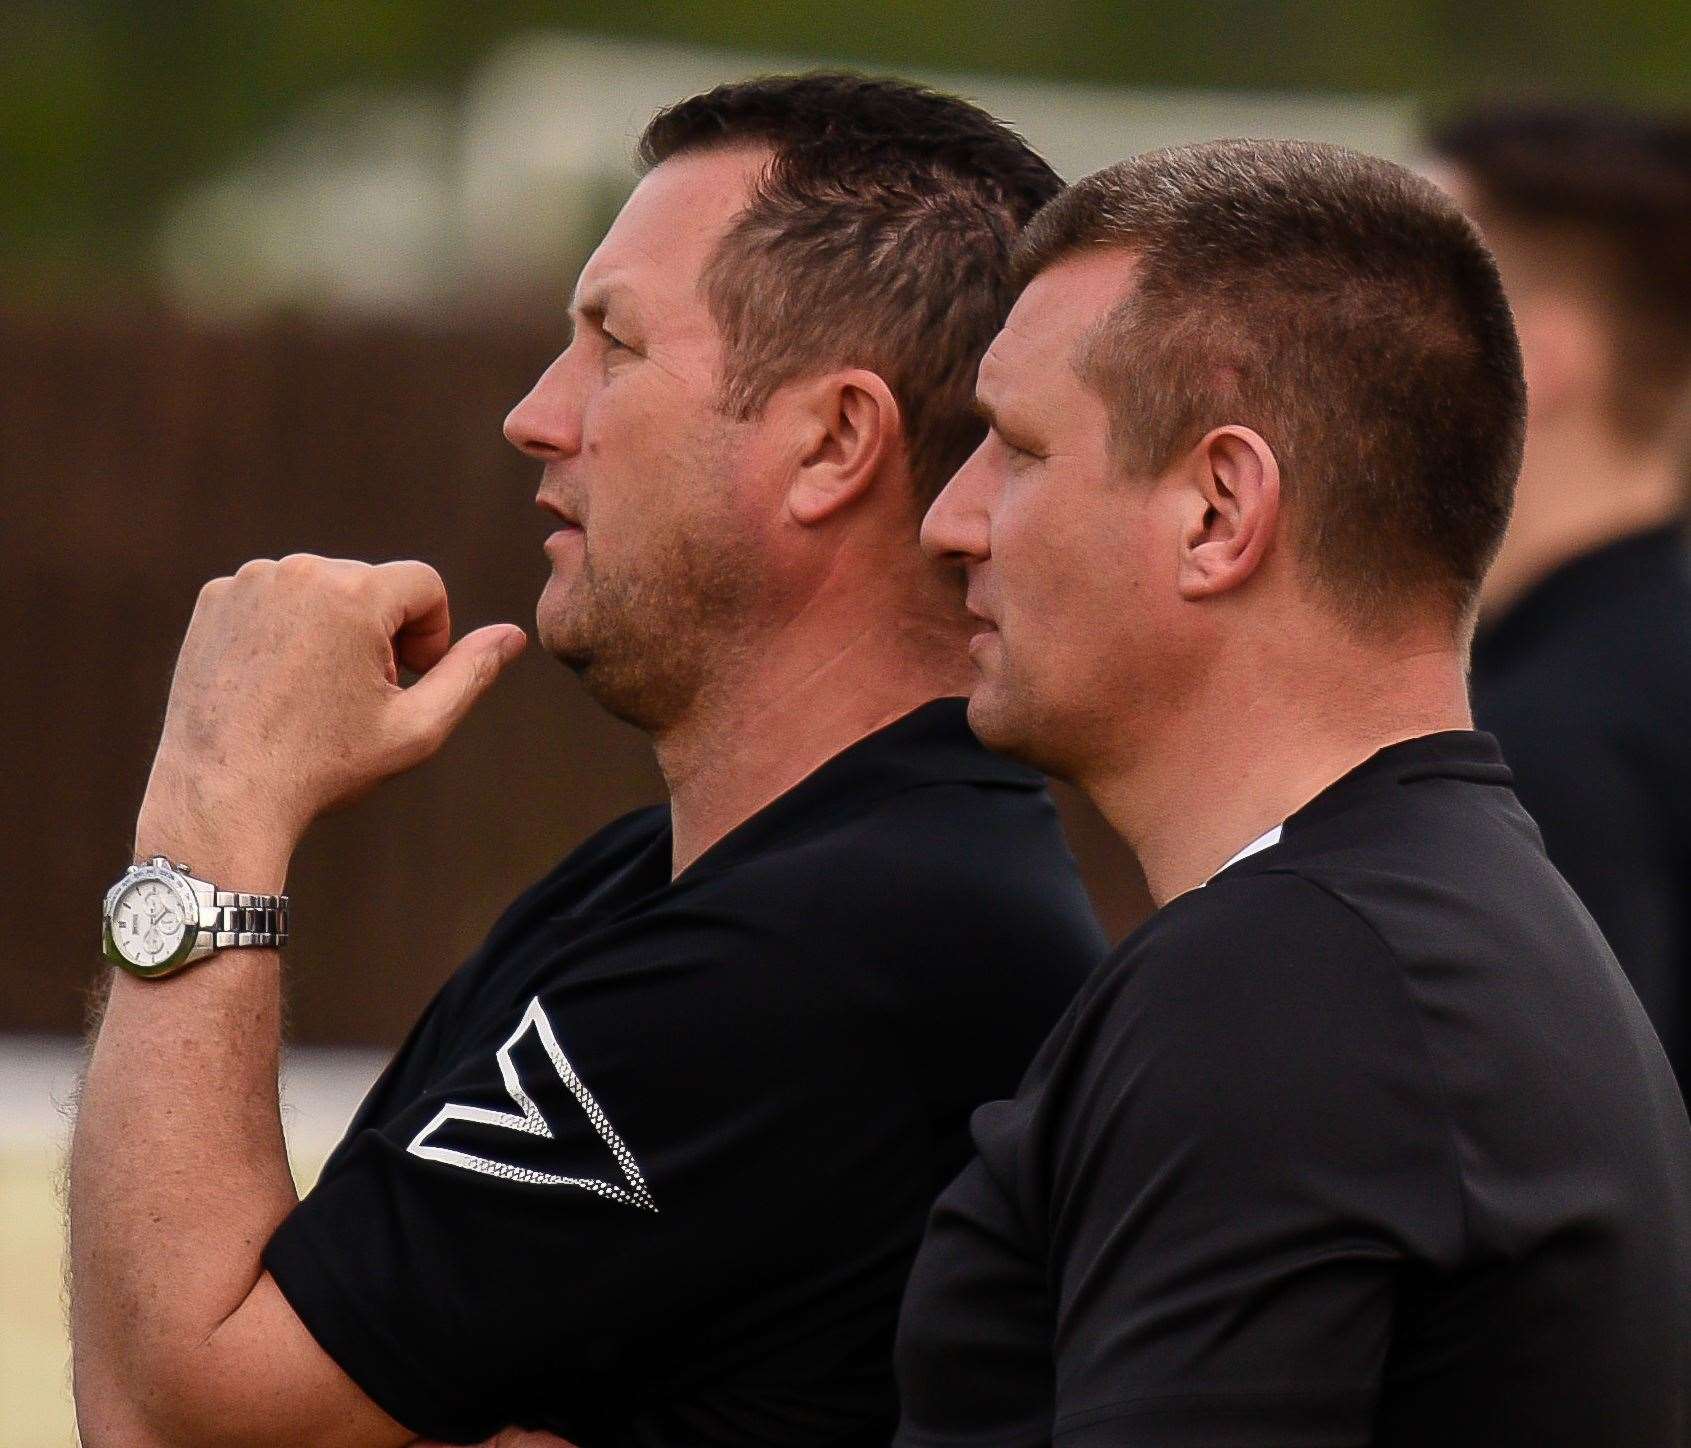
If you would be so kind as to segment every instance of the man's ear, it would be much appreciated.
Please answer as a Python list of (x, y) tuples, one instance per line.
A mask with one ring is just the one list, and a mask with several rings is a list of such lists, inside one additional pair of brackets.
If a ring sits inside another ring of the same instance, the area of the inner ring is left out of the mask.
[(1280, 472), (1273, 451), (1258, 433), (1242, 426), (1230, 425), (1211, 430), (1188, 456), (1182, 471), (1183, 493), (1177, 583), (1181, 596), (1193, 602), (1221, 594), (1242, 585), (1255, 573), (1271, 547), (1278, 529), (1280, 505)]
[(787, 497), (788, 512), (802, 526), (813, 526), (832, 517), (864, 495), (891, 460), (898, 456), (903, 437), (900, 409), (885, 381), (877, 374), (862, 368), (831, 373), (798, 385), (789, 403), (799, 408), (803, 421), (801, 455)]

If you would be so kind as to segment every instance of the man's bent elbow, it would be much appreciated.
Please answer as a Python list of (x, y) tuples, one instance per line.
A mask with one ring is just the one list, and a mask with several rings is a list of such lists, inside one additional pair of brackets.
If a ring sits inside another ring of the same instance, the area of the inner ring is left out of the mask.
[(186, 1448), (179, 1441), (169, 1437), (147, 1419), (147, 1415), (123, 1393), (113, 1390), (109, 1384), (91, 1385), (86, 1374), (78, 1370), (74, 1377), (73, 1394), (78, 1438), (82, 1448)]
[(81, 1448), (236, 1448), (262, 1448), (257, 1442), (231, 1432), (234, 1425), (210, 1405), (196, 1400), (193, 1373), (175, 1371), (139, 1387), (121, 1382), (115, 1374), (78, 1364), (73, 1374), (73, 1399)]

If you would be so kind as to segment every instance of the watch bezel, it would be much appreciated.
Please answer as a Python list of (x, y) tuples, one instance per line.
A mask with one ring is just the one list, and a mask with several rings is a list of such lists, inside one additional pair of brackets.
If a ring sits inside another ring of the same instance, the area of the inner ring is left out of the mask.
[[(109, 961), (142, 978), (154, 978), (169, 974), (185, 965), (197, 946), (200, 936), (200, 902), (187, 876), (167, 863), (150, 862), (132, 867), (107, 893), (102, 923), (103, 953)], [(134, 887), (148, 881), (156, 881), (168, 887), (177, 896), (185, 926), (182, 938), (170, 955), (155, 963), (140, 963), (131, 959), (124, 953), (113, 932), (113, 913), (120, 898)]]

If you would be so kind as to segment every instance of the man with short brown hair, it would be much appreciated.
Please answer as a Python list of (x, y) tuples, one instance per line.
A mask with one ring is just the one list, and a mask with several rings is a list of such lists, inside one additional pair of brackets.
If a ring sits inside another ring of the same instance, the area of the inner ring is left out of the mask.
[(1652, 1018), (1684, 1091), (1691, 1082), (1691, 644), (1691, 551), (1686, 530), (1691, 441), (1691, 117), (1653, 116), (1601, 105), (1495, 103), (1451, 117), (1431, 133), (1432, 174), (1477, 221), (1497, 258), (1521, 336), (1529, 402), (1525, 453), (1512, 521), (1485, 587), (1473, 657), (1472, 694), (1477, 721), (1497, 736), (1550, 856), (1599, 924)]
[[(638, 159), (647, 173), (675, 157), (763, 145), (773, 149), (770, 164), (710, 258), (699, 282), (726, 339), (725, 406), (739, 417), (754, 415), (790, 377), (849, 355), (871, 359), (899, 400), (916, 490), (925, 506), (978, 442), (980, 425), (971, 405), (978, 359), (1001, 323), (1012, 293), (1004, 262), (1024, 220), (1052, 195), (1058, 180), (1044, 161), (971, 108), (897, 81), (842, 74), (804, 74), (729, 85), (676, 104), (655, 116), (640, 140)], [(884, 129), (829, 123), (830, 116), (873, 107), (884, 115)]]
[[(118, 971), (83, 1090), (69, 1181), (76, 1397), (87, 1448), (474, 1442), (510, 1425), (560, 1434), (581, 1448), (771, 1444), (883, 1448), (896, 1420), (890, 1349), (899, 1294), (931, 1199), (967, 1158), (967, 1113), (1013, 1084), (1103, 945), (1041, 776), (982, 749), (963, 720), (965, 616), (955, 573), (926, 561), (916, 543), (921, 511), (977, 437), (968, 377), (1010, 302), (1009, 241), (1059, 182), (1016, 135), (968, 103), (901, 82), (822, 74), (730, 84), (665, 111), (646, 138), (647, 171), (577, 281), (573, 339), (506, 421), (507, 438), (538, 462), (551, 572), (536, 611), (538, 636), (607, 709), (651, 734), (670, 801), (611, 823), (523, 893), (421, 1018), (303, 1202), (290, 1182), (277, 1107), (279, 903), (291, 851), (316, 817), (431, 754), (523, 642), (514, 625), (491, 625), (453, 643), (444, 585), (426, 565), (284, 558), (207, 585), (184, 644), (135, 844), (149, 866), (114, 889), (107, 915)], [(158, 979), (197, 948), (181, 912), (215, 884), (223, 894), (211, 959)]]
[(977, 677), (968, 717), (982, 740), (1076, 782), (1137, 851), (1159, 911), (1090, 979), (1011, 1099), (974, 1114), (975, 1160), (938, 1202), (904, 1302), (898, 1350), (905, 1448), (1005, 1445), (1316, 1448), (1411, 1444), (1679, 1448), (1691, 1419), (1691, 1130), (1655, 1034), (1594, 925), (1546, 859), (1493, 740), (1470, 727), (1464, 675), (1475, 597), (1503, 529), (1520, 452), (1524, 390), (1516, 341), (1494, 264), (1449, 197), (1401, 168), (1331, 146), (1236, 140), (1149, 154), (1086, 178), (1035, 218), (1018, 249), (1025, 288), (981, 366), (977, 395), (991, 432), (927, 515), (924, 545), (967, 569)]

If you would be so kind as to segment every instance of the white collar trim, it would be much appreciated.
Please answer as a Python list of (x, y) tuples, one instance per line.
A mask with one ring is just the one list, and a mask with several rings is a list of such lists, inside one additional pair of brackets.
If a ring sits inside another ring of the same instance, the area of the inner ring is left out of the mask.
[(1272, 847), (1280, 842), (1283, 831), (1283, 824), (1272, 827), (1229, 858), (1214, 874), (1218, 874), (1245, 858)]

